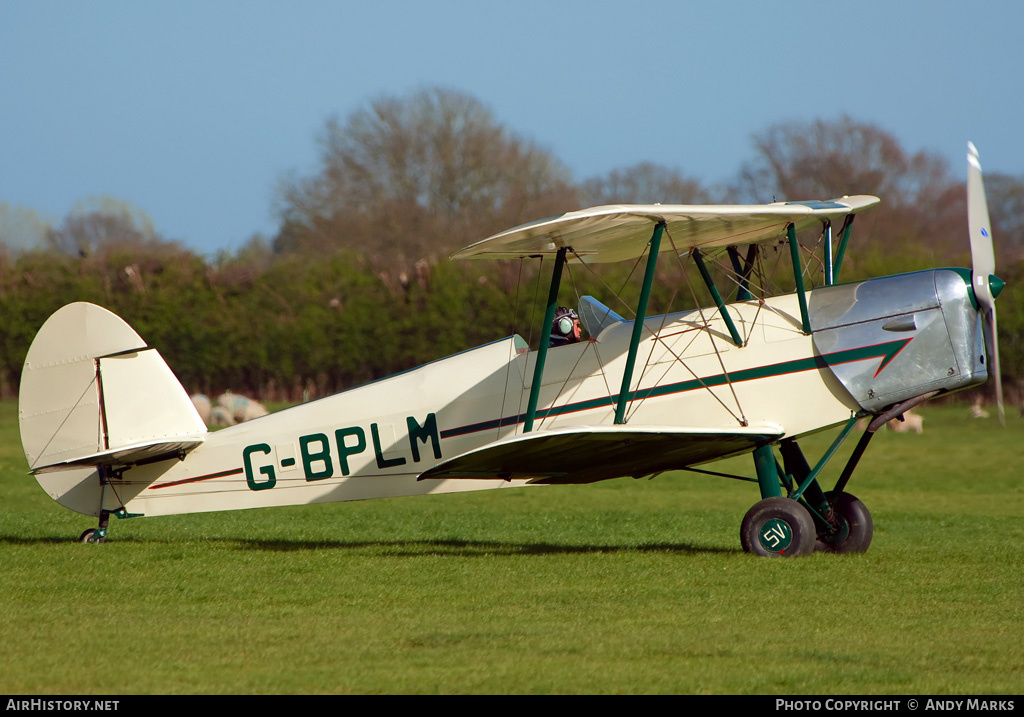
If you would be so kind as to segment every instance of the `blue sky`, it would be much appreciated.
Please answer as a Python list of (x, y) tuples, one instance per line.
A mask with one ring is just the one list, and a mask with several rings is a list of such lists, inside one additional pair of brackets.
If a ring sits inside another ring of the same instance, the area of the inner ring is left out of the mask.
[(0, 0), (0, 202), (28, 207), (58, 223), (79, 199), (112, 195), (145, 210), (161, 234), (208, 254), (239, 248), (254, 233), (274, 235), (274, 188), (288, 173), (311, 174), (317, 163), (317, 136), (330, 116), (345, 117), (382, 94), (403, 95), (434, 85), (465, 91), (481, 100), (507, 128), (549, 150), (580, 180), (641, 161), (659, 162), (710, 184), (728, 180), (752, 154), (750, 136), (778, 122), (836, 118), (845, 113), (894, 133), (908, 151), (927, 149), (945, 156), (961, 177), (967, 139), (978, 145), (985, 170), (1024, 175), (1024, 139), (1021, 126), (1024, 3), (999, 0), (974, 2), (860, 0), (856, 3), (764, 2), (457, 0), (122, 1)]

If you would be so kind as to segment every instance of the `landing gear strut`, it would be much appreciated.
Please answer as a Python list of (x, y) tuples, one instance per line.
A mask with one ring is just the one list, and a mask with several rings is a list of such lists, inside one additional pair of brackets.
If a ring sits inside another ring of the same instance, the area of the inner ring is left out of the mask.
[(799, 556), (818, 551), (836, 553), (863, 553), (870, 547), (873, 535), (873, 521), (866, 507), (859, 499), (843, 490), (869, 440), (889, 416), (890, 411), (872, 421), (844, 469), (834, 490), (824, 493), (818, 485), (817, 477), (824, 466), (853, 428), (857, 419), (853, 418), (816, 466), (812, 470), (794, 439), (784, 439), (780, 445), (785, 467), (779, 464), (771, 446), (761, 446), (754, 451), (754, 462), (763, 499), (748, 511), (741, 526), (741, 543), (745, 552), (763, 556)]
[(111, 478), (120, 478), (125, 469), (116, 469), (108, 465), (99, 465), (97, 469), (99, 481), (101, 486), (99, 523), (97, 528), (87, 529), (79, 536), (78, 543), (105, 543), (111, 511), (103, 509), (104, 500)]

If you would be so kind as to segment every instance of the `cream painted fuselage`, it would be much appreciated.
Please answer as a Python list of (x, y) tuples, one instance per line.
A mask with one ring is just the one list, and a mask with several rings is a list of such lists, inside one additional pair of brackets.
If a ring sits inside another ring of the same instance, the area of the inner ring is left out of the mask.
[[(954, 271), (938, 270), (809, 291), (812, 334), (804, 333), (796, 294), (727, 305), (743, 343), (737, 347), (716, 308), (647, 318), (626, 403), (627, 425), (734, 429), (760, 426), (791, 438), (820, 430), (930, 390), (953, 390), (985, 381), (984, 350), (977, 316), (965, 281)], [(124, 467), (103, 481), (90, 466), (37, 474), (38, 481), (51, 496), (72, 510), (96, 516), (101, 510), (149, 516), (476, 490), (526, 484), (521, 480), (416, 480), (421, 473), (443, 461), (496, 441), (522, 434), (537, 355), (516, 335), (347, 391), (208, 434), (203, 443), (183, 457)], [(574, 426), (613, 426), (633, 322), (615, 322), (581, 343), (549, 349), (533, 431)]]

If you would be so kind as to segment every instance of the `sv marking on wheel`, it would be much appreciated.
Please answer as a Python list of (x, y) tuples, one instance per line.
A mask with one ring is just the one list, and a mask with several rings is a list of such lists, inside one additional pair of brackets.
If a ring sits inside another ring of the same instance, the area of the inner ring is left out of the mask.
[(787, 549), (792, 541), (792, 528), (785, 521), (775, 518), (767, 521), (763, 526), (759, 534), (759, 538), (762, 546), (769, 551), (782, 553)]

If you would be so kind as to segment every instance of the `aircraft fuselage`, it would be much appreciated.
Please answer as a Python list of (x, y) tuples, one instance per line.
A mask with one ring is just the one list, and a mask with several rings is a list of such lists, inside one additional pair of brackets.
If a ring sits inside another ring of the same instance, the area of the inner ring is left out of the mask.
[[(951, 391), (982, 383), (987, 376), (980, 321), (962, 272), (943, 269), (820, 288), (807, 293), (811, 334), (804, 333), (796, 294), (730, 304), (726, 306), (744, 342), (737, 347), (715, 308), (646, 318), (627, 402), (626, 421), (629, 426), (665, 426), (726, 429), (742, 426), (776, 426), (788, 437), (818, 431), (931, 390)], [(375, 382), (212, 433), (184, 458), (127, 467), (104, 484), (90, 467), (38, 474), (39, 483), (59, 502), (80, 512), (97, 516), (100, 493), (104, 510), (144, 516), (449, 492), (524, 485), (524, 480), (416, 480), (418, 475), (443, 460), (523, 432), (536, 356), (517, 335)], [(606, 326), (588, 341), (550, 349), (543, 376), (533, 431), (576, 425), (612, 426), (633, 322), (621, 321)]]

